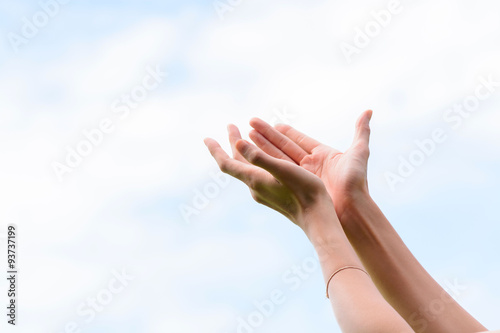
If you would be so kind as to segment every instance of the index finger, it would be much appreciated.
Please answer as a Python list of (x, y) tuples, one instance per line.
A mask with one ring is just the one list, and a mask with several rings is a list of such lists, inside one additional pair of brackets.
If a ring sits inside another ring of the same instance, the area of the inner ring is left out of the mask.
[(281, 133), (277, 130), (268, 124), (264, 121), (258, 118), (251, 118), (250, 124), (254, 129), (264, 136), (267, 140), (284, 153), (294, 161), (298, 164), (308, 154), (302, 148), (289, 138)]
[(305, 151), (310, 154), (312, 150), (321, 144), (321, 143), (295, 129), (289, 125), (283, 124), (275, 124), (275, 129), (293, 141)]
[(276, 158), (269, 155), (257, 147), (244, 140), (238, 140), (235, 145), (237, 150), (252, 164), (265, 170), (272, 174), (280, 183), (297, 191), (304, 191), (304, 184), (312, 185), (311, 178), (316, 176), (292, 162)]

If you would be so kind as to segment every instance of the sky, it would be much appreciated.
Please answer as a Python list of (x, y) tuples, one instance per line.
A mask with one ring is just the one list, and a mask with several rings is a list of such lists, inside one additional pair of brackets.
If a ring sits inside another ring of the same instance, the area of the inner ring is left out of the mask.
[[(413, 253), (434, 278), (489, 329), (500, 329), (499, 246), (500, 133), (498, 129), (500, 98), (500, 4), (494, 0), (468, 1), (278, 1), (120, 1), (82, 2), (62, 0), (20, 1), (0, 2), (0, 151), (4, 162), (0, 166), (0, 245), (4, 275), (8, 226), (17, 228), (17, 332), (162, 332), (195, 333), (340, 332), (324, 292), (324, 283), (314, 252), (301, 230), (277, 213), (253, 201), (245, 185), (220, 173), (202, 140), (213, 136), (227, 150), (226, 124), (235, 123), (247, 138), (249, 120), (256, 116), (272, 123), (287, 123), (330, 146), (344, 151), (352, 141), (355, 119), (365, 109), (373, 109), (369, 182), (370, 192)], [(0, 304), (7, 304), (7, 279), (0, 279)], [(2, 312), (1, 332), (14, 331)]]

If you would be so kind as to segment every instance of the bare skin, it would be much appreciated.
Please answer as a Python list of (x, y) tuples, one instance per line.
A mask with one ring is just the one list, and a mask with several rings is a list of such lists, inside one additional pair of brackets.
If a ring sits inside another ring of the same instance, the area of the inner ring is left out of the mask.
[[(333, 203), (321, 178), (294, 163), (270, 156), (257, 147), (242, 139), (236, 126), (230, 125), (228, 129), (233, 155), (232, 159), (215, 140), (207, 138), (205, 143), (222, 171), (244, 182), (249, 188), (255, 200), (283, 214), (303, 230), (316, 249), (326, 282), (334, 271), (344, 266), (356, 266), (362, 268), (362, 264), (348, 240), (337, 217)], [(346, 269), (335, 275), (329, 286), (330, 302), (343, 332), (373, 332), (398, 333), (413, 332), (411, 328), (397, 312), (387, 303), (371, 280), (364, 272), (353, 269)]]
[[(369, 110), (363, 113), (357, 121), (355, 138), (350, 148), (342, 153), (307, 136), (288, 125), (276, 125), (275, 128), (255, 117), (250, 123), (254, 130), (249, 134), (253, 142), (269, 155), (298, 165), (318, 176), (324, 183), (333, 203), (343, 228), (350, 242), (380, 291), (386, 299), (416, 332), (450, 332), (465, 333), (485, 331), (486, 329), (447, 294), (445, 290), (432, 278), (411, 253), (402, 240), (370, 196), (368, 189), (367, 174), (367, 165), (369, 154), (370, 120), (373, 112)], [(432, 311), (430, 306), (438, 303), (440, 311)]]

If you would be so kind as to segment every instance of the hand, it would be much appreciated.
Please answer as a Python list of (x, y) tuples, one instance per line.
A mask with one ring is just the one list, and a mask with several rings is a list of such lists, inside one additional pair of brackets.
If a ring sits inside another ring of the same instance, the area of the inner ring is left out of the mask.
[(288, 125), (278, 124), (274, 128), (265, 122), (257, 118), (253, 118), (249, 124), (255, 129), (249, 134), (253, 142), (265, 152), (274, 157), (300, 165), (305, 169), (315, 174), (322, 179), (332, 200), (338, 216), (342, 222), (342, 216), (350, 204), (358, 197), (368, 194), (367, 175), (367, 163), (369, 155), (369, 142), (370, 130), (369, 123), (373, 111), (367, 110), (357, 119), (355, 138), (350, 148), (343, 153), (319, 142), (307, 136)]
[(238, 128), (232, 124), (228, 126), (229, 139), (233, 153), (233, 159), (226, 153), (215, 140), (208, 138), (204, 141), (206, 145), (222, 171), (244, 182), (250, 189), (252, 196), (257, 202), (265, 205), (281, 213), (303, 229), (307, 233), (310, 228), (306, 215), (315, 209), (316, 205), (329, 205), (334, 213), (333, 206), (323, 183), (319, 177), (293, 163), (270, 156), (249, 142), (242, 140)]

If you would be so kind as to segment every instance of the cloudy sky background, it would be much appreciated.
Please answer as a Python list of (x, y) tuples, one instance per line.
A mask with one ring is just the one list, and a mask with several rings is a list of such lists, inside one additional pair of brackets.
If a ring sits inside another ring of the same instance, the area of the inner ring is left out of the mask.
[[(248, 134), (250, 117), (258, 116), (270, 122), (285, 121), (325, 143), (343, 150), (351, 143), (355, 118), (365, 109), (374, 109), (369, 177), (371, 193), (418, 259), (442, 285), (457, 282), (466, 288), (455, 295), (462, 305), (490, 329), (500, 328), (499, 246), (500, 220), (498, 213), (500, 178), (499, 86), (456, 130), (442, 118), (447, 109), (473, 95), (483, 76), (500, 81), (500, 4), (495, 1), (401, 1), (401, 10), (349, 63), (340, 48), (341, 42), (352, 43), (357, 29), (374, 20), (370, 13), (388, 8), (388, 1), (364, 1), (353, 3), (330, 1), (233, 1), (232, 10), (219, 15), (212, 1), (105, 1), (90, 4), (73, 1), (58, 5), (53, 16), (19, 47), (12, 47), (12, 33), (21, 36), (24, 25), (43, 10), (44, 1), (0, 2), (0, 151), (4, 162), (0, 166), (0, 242), (4, 250), (7, 224), (18, 225), (19, 307), (17, 332), (65, 332), (65, 326), (75, 325), (83, 332), (237, 332), (240, 319), (247, 321), (257, 310), (255, 303), (269, 299), (275, 289), (285, 297), (253, 332), (339, 332), (324, 292), (324, 284), (318, 267), (314, 265), (313, 249), (299, 229), (278, 214), (253, 202), (246, 187), (234, 179), (215, 188), (211, 174), (220, 175), (202, 140), (209, 135), (228, 148), (225, 126), (231, 122)], [(392, 190), (385, 178), (388, 171), (396, 174), (401, 157), (408, 158), (417, 147), (414, 141), (428, 139), (436, 128), (441, 128), (448, 137), (412, 174)], [(114, 130), (60, 182), (52, 166), (54, 162), (64, 163), (69, 148), (74, 149), (85, 137), (81, 132), (97, 128), (103, 119), (110, 119)], [(169, 74), (124, 118), (115, 113), (115, 102), (138, 87), (151, 70), (157, 67)], [(91, 318), (78, 313), (90, 298), (102, 296), (117, 273), (125, 271), (132, 280)], [(194, 205), (199, 192), (216, 191), (196, 215), (182, 216), (180, 208)], [(298, 265), (311, 271), (298, 280), (291, 270)], [(7, 303), (5, 278), (0, 280), (0, 304)], [(8, 332), (3, 309), (0, 330)]]

